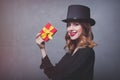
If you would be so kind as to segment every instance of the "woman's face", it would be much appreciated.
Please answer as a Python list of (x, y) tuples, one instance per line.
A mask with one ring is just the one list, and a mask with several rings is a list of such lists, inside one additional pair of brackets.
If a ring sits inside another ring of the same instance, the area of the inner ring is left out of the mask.
[(75, 40), (76, 39), (81, 35), (82, 31), (82, 27), (80, 23), (78, 22), (68, 22), (67, 25), (67, 30), (69, 37), (70, 35), (71, 40)]

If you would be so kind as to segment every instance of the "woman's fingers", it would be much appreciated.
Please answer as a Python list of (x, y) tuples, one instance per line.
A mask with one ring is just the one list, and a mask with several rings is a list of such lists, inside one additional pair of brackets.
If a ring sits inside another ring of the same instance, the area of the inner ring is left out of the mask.
[(41, 44), (43, 41), (41, 37), (39, 35), (36, 39), (36, 43)]
[(37, 33), (36, 37), (37, 39), (40, 35), (40, 33)]
[(39, 32), (36, 36), (36, 43), (40, 48), (44, 48), (45, 47), (45, 43), (43, 39), (40, 37), (40, 33)]

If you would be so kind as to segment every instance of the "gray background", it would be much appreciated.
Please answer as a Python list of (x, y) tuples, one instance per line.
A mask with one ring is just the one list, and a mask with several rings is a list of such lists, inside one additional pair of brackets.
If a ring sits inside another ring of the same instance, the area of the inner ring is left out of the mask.
[(64, 37), (66, 30), (65, 25), (66, 27), (66, 23), (61, 22), (61, 20), (66, 18), (68, 5), (73, 4), (80, 4), (89, 6), (91, 9), (91, 17), (95, 19), (97, 24), (93, 27), (92, 27), (94, 35), (94, 40), (97, 42), (98, 46), (94, 48), (96, 53), (95, 67), (94, 80), (120, 80), (120, 64), (119, 60), (120, 56), (119, 50), (120, 52), (120, 47), (119, 43), (120, 39), (119, 33), (120, 27), (120, 1), (118, 0), (0, 0), (0, 80), (48, 80), (48, 79), (41, 69), (39, 69), (39, 65), (41, 64), (41, 56), (40, 51), (38, 47), (35, 42), (35, 36), (44, 25), (48, 22), (49, 22), (58, 29), (58, 32), (57, 32), (52, 40), (46, 43), (47, 52), (53, 64), (57, 63), (65, 53), (64, 49), (63, 49), (65, 42)]

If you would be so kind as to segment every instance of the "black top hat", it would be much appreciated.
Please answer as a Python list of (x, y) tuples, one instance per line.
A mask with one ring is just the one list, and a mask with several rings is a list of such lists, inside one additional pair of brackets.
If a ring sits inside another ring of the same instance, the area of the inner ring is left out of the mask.
[(95, 20), (91, 18), (90, 17), (90, 8), (86, 6), (80, 5), (70, 5), (68, 8), (67, 19), (62, 20), (62, 21), (68, 23), (66, 22), (75, 21), (81, 21), (90, 23), (91, 26), (95, 25)]

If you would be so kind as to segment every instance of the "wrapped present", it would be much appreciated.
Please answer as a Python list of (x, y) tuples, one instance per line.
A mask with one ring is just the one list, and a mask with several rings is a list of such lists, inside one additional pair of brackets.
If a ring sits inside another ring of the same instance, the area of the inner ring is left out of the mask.
[(57, 29), (49, 23), (48, 23), (42, 28), (44, 29), (40, 30), (40, 35), (42, 39), (46, 42), (51, 39), (53, 38), (53, 36), (57, 31)]

